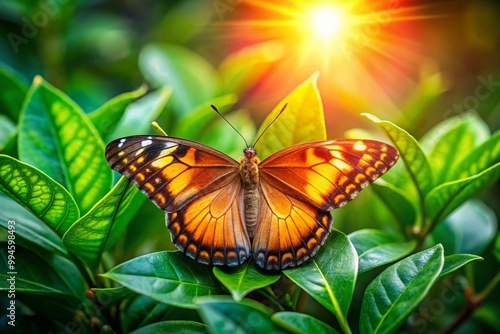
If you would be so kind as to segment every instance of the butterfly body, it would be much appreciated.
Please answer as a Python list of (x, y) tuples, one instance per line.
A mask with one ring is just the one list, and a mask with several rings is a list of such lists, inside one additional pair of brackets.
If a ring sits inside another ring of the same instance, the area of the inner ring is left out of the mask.
[(249, 147), (244, 150), (244, 156), (238, 161), (210, 147), (180, 138), (156, 136), (132, 136), (112, 141), (106, 149), (106, 156), (112, 168), (123, 174), (137, 186), (159, 207), (166, 212), (167, 225), (175, 245), (189, 257), (205, 264), (237, 266), (253, 255), (257, 265), (266, 269), (282, 269), (299, 265), (314, 255), (327, 238), (332, 226), (331, 210), (342, 206), (352, 199), (366, 186), (387, 171), (398, 160), (398, 152), (394, 147), (377, 141), (367, 140), (336, 140), (299, 144), (280, 151), (261, 161), (257, 158), (255, 149)]

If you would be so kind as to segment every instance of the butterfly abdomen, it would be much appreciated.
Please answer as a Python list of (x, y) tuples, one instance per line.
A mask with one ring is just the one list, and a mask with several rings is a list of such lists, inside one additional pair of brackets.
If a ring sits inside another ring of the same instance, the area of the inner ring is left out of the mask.
[(245, 223), (249, 237), (252, 238), (258, 221), (259, 203), (259, 192), (258, 188), (259, 184), (259, 170), (258, 165), (260, 161), (255, 155), (255, 151), (252, 149), (249, 151), (245, 151), (245, 156), (240, 161), (240, 176), (244, 191)]

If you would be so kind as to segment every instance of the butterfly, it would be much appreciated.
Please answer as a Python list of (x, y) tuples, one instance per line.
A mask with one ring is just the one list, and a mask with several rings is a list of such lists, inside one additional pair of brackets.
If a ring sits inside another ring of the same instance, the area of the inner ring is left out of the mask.
[(106, 158), (112, 168), (125, 176), (166, 213), (166, 219), (173, 243), (188, 256), (204, 264), (236, 266), (241, 264), (252, 255), (257, 265), (266, 269), (283, 269), (300, 265), (313, 256), (325, 241), (331, 230), (333, 220), (330, 211), (344, 205), (355, 197), (362, 189), (388, 171), (398, 161), (398, 151), (392, 146), (378, 141), (344, 139), (313, 142), (295, 145), (284, 149), (260, 161), (254, 148), (247, 145), (243, 152), (244, 156), (238, 161), (211, 147), (192, 141), (175, 137), (138, 135), (116, 139), (106, 146)]

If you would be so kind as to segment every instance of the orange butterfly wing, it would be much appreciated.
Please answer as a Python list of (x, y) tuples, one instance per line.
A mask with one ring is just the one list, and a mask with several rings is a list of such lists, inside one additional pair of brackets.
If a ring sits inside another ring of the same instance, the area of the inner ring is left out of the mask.
[(257, 264), (265, 269), (282, 269), (300, 264), (313, 256), (326, 239), (331, 229), (332, 219), (329, 211), (345, 204), (352, 199), (365, 187), (386, 172), (398, 160), (398, 152), (394, 147), (377, 141), (367, 140), (344, 140), (316, 142), (296, 145), (275, 153), (259, 164), (260, 184), (261, 192), (259, 218), (255, 231), (252, 247), (253, 255)]
[(243, 195), (239, 174), (239, 163), (228, 156), (207, 146), (190, 141), (172, 137), (150, 136), (132, 136), (113, 141), (106, 147), (106, 157), (111, 167), (125, 176), (137, 186), (160, 208), (167, 212), (167, 224), (173, 241), (178, 248), (194, 259), (202, 263), (233, 266), (240, 264), (250, 256), (250, 241), (245, 227)]

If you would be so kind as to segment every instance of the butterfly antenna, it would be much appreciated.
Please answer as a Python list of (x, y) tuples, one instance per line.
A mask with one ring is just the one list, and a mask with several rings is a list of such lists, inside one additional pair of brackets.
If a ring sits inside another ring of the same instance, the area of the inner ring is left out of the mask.
[(262, 136), (269, 128), (278, 118), (284, 111), (286, 108), (288, 104), (289, 103), (285, 103), (281, 110), (275, 118), (270, 123), (261, 133), (257, 139), (255, 141), (253, 145), (254, 148), (255, 146), (259, 140), (260, 140)]
[(227, 120), (213, 104), (210, 105), (213, 110), (218, 113), (218, 115), (228, 123), (243, 140), (245, 143), (246, 147), (250, 147), (249, 146), (247, 142), (240, 132)]

